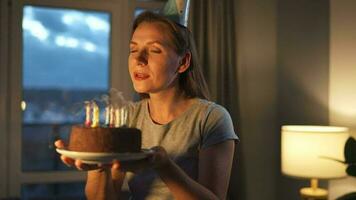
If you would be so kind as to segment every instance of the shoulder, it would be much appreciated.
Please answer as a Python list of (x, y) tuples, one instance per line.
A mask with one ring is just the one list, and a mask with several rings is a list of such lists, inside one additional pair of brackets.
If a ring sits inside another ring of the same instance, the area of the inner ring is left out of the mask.
[(202, 127), (202, 149), (207, 147), (221, 142), (227, 140), (237, 140), (238, 138), (235, 133), (232, 119), (227, 109), (220, 105), (216, 103), (210, 101), (204, 100), (200, 100), (200, 105), (205, 108)]
[(230, 120), (230, 115), (226, 108), (214, 102), (203, 99), (199, 99), (199, 103), (198, 104), (204, 112), (204, 118), (209, 119), (207, 118), (214, 119), (225, 118), (229, 118)]
[(233, 129), (233, 125), (231, 117), (227, 109), (220, 105), (214, 102), (202, 99), (198, 99), (197, 107), (196, 110), (198, 111), (203, 133), (208, 133), (222, 127), (225, 127), (229, 129)]

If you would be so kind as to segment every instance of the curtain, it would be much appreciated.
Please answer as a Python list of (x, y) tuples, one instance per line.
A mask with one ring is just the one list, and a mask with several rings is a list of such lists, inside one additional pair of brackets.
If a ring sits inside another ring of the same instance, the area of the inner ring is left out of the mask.
[[(236, 6), (234, 0), (191, 0), (191, 4), (188, 25), (194, 36), (196, 43), (201, 65), (208, 84), (211, 95), (211, 99), (219, 104), (224, 106), (230, 113), (234, 123), (235, 131), (239, 136), (239, 99), (238, 95), (237, 66), (236, 26), (235, 19), (236, 14), (235, 11)], [(246, 199), (244, 184), (243, 162), (242, 146), (242, 141), (236, 147), (228, 195), (228, 199)]]

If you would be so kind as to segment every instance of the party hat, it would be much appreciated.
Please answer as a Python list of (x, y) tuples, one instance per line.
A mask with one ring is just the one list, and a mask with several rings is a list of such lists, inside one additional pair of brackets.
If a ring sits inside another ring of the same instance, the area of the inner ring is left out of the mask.
[(190, 0), (168, 0), (161, 11), (162, 14), (168, 18), (178, 23), (187, 27), (188, 21), (189, 10)]

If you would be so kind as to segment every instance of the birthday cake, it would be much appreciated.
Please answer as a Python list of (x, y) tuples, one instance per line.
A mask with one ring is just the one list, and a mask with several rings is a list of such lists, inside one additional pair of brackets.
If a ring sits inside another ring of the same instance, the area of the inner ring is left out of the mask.
[(111, 105), (106, 107), (105, 125), (100, 125), (99, 120), (99, 108), (95, 102), (86, 103), (86, 119), (84, 125), (79, 125), (73, 126), (69, 137), (68, 150), (82, 152), (105, 152), (116, 153), (137, 152), (141, 152), (141, 130), (134, 128), (130, 128), (126, 126), (127, 117), (127, 113), (125, 109), (112, 106)]
[(141, 131), (135, 128), (117, 127), (119, 128), (113, 127), (88, 127), (77, 125), (79, 126), (73, 126), (70, 135), (68, 147), (69, 151), (90, 152), (111, 152), (115, 153), (136, 152), (140, 152), (141, 148)]

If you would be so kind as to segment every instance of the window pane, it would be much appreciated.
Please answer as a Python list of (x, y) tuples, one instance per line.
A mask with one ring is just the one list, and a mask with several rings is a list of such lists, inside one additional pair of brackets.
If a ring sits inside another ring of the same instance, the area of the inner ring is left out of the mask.
[(53, 146), (53, 141), (59, 138), (66, 139), (72, 124), (82, 123), (84, 116), (82, 110), (84, 101), (94, 99), (107, 92), (109, 88), (110, 38), (110, 13), (102, 12), (31, 6), (25, 6), (23, 12), (23, 98), (22, 107), (23, 111), (22, 134), (22, 171), (55, 170), (64, 170), (69, 169), (61, 164)]

